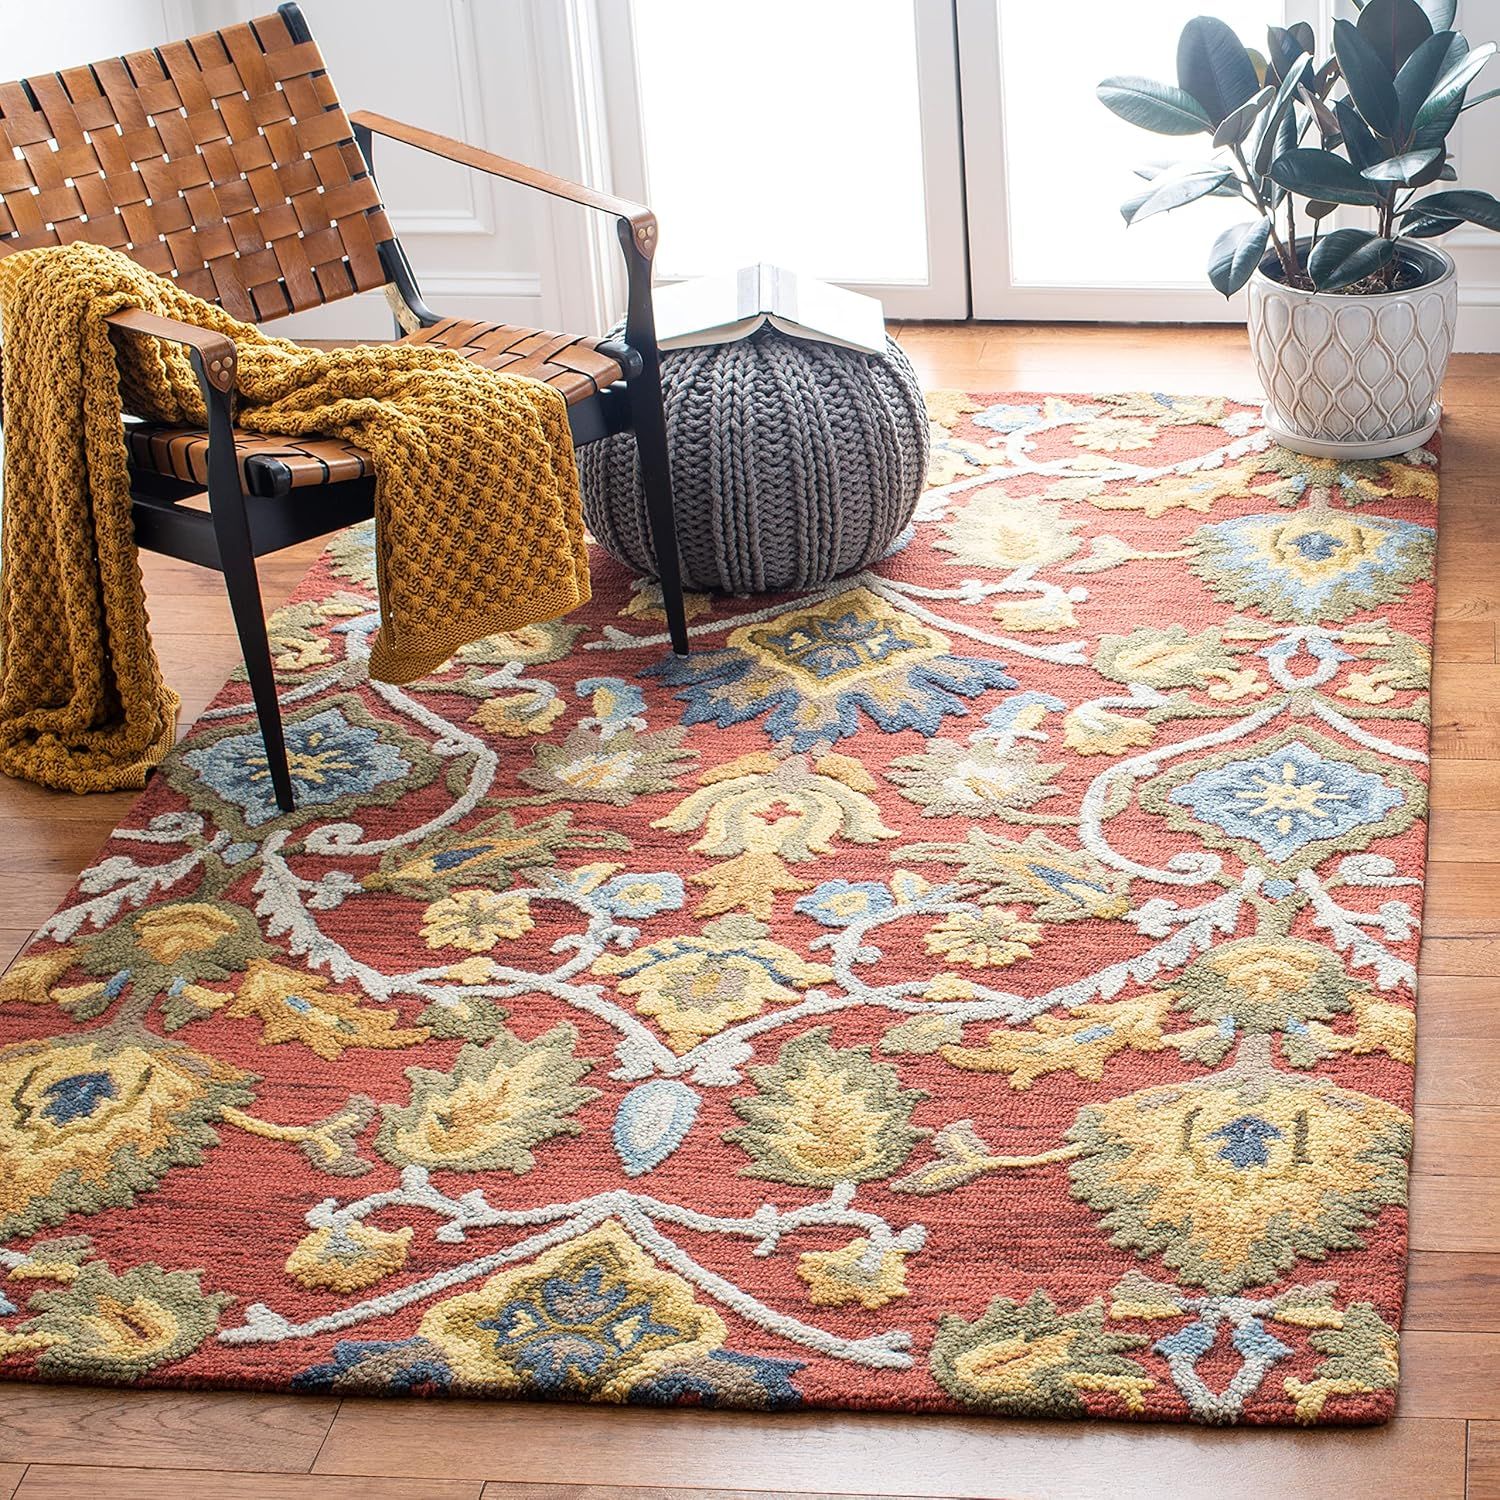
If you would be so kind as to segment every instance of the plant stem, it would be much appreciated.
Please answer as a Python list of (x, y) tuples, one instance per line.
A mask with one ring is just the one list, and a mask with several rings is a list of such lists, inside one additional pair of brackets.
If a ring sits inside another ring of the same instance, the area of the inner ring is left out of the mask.
[(1274, 214), (1262, 193), (1239, 145), (1234, 145), (1231, 149), (1240, 169), (1241, 179), (1253, 195), (1251, 200), (1269, 222), (1269, 233), (1286, 277), (1289, 281), (1297, 275), (1294, 240), (1293, 249), (1290, 253), (1277, 232)]
[[(1393, 184), (1383, 198), (1379, 208), (1379, 234), (1384, 238), (1389, 239), (1393, 237), (1395, 213), (1395, 200), (1398, 188)], [(1396, 267), (1396, 263), (1394, 257), (1381, 268), (1380, 278), (1384, 286), (1388, 289), (1393, 285)]]

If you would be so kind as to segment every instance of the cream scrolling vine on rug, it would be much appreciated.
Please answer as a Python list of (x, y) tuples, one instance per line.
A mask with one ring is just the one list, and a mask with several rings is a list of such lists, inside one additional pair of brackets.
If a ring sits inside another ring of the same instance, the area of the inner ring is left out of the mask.
[[(1415, 878), (1370, 844), (1413, 828), (1425, 809), (1426, 644), (1388, 618), (1432, 569), (1432, 528), (1379, 513), (1436, 497), (1431, 454), (1344, 471), (1268, 448), (1253, 416), (1222, 403), (1149, 397), (994, 405), (935, 397), (935, 478), (915, 524), (931, 555), (916, 577), (901, 558), (781, 604), (694, 601), (695, 655), (661, 663), (649, 589), (619, 610), (645, 627), (558, 621), (466, 648), (449, 674), (401, 688), (366, 681), (374, 579), (367, 535), (335, 544), (332, 587), (287, 607), (273, 622), (292, 760), (302, 809), (277, 816), (244, 704), (215, 706), (167, 768), (171, 807), (126, 830), (0, 987), (5, 1001), (57, 1004), (84, 1030), (0, 1050), (39, 1119), (86, 1126), (107, 1099), (155, 1097), (176, 1123), (126, 1110), (72, 1178), (42, 1153), (0, 1236), (139, 1201), (169, 1171), (210, 1157), (222, 1126), (291, 1150), (332, 1179), (397, 1170), (398, 1187), (316, 1204), (285, 1267), (288, 1288), (341, 1299), (311, 1318), (201, 1292), (195, 1273), (108, 1269), (81, 1235), (0, 1253), (11, 1276), (59, 1283), (0, 1344), (0, 1356), (33, 1354), (42, 1372), (142, 1374), (202, 1347), (295, 1344), (425, 1308), (408, 1340), (343, 1341), (300, 1384), (423, 1384), (676, 1400), (690, 1391), (753, 1406), (796, 1401), (799, 1363), (733, 1351), (714, 1304), (798, 1350), (872, 1370), (913, 1367), (911, 1328), (857, 1332), (793, 1312), (679, 1243), (748, 1244), (755, 1259), (835, 1228), (855, 1237), (840, 1249), (801, 1248), (795, 1274), (812, 1308), (880, 1314), (919, 1294), (932, 1243), (920, 1204), (999, 1178), (1056, 1182), (1116, 1248), (1156, 1261), (1173, 1282), (1132, 1271), (1083, 1302), (1048, 1289), (940, 1319), (919, 1355), (954, 1404), (1005, 1412), (1160, 1411), (1163, 1376), (1199, 1420), (1236, 1420), (1283, 1360), (1290, 1416), (1315, 1422), (1330, 1399), (1388, 1395), (1397, 1373), (1393, 1323), (1331, 1280), (1275, 1288), (1300, 1264), (1361, 1247), (1382, 1209), (1405, 1204), (1408, 1111), (1318, 1071), (1333, 1060), (1412, 1057), (1411, 990)], [(288, 1121), (256, 1106), (258, 1077), (207, 1054), (220, 1015), (326, 1060), (448, 1041), (439, 1066), (406, 1068), (406, 1102), (355, 1095), (320, 1119)], [(644, 1298), (651, 1330), (638, 1348), (609, 1345), (594, 1379), (565, 1364), (547, 1375), (485, 1340), (555, 1284)], [(613, 1035), (613, 1168), (632, 1184), (521, 1208), (437, 1186), (432, 1172), (545, 1175), (546, 1153), (601, 1096), (579, 1028)], [(1156, 1056), (1198, 1070), (1106, 1098), (1095, 1090), (1019, 1150), (993, 1151), (970, 1118), (916, 1123), (943, 1078), (990, 1078), (1012, 1098)], [(823, 1195), (801, 1205), (712, 1214), (641, 1190), (652, 1171), (705, 1139), (705, 1100), (724, 1092), (737, 1122), (719, 1136), (744, 1175)], [(1176, 566), (1195, 578), (1188, 617), (1111, 633), (1085, 580), (1139, 564)], [(129, 1294), (179, 1332), (132, 1357), (79, 1334), (87, 1317)], [(1071, 923), (1098, 959), (1060, 983), (1009, 988), (989, 976), (1033, 964)], [(415, 969), (376, 962), (352, 913), (421, 912), (397, 950), (435, 954)], [(674, 838), (699, 857), (690, 874), (640, 863), (624, 811), (650, 796), (652, 848)], [(432, 1219), (434, 1247), (478, 1240), (473, 1258), (401, 1282)], [(1176, 428), (1229, 438), (1165, 463), (1130, 463)], [(870, 732), (922, 736), (890, 761), (859, 754)], [(707, 765), (697, 725), (735, 732), (734, 754)], [(629, 675), (558, 673), (635, 652)], [(544, 1004), (549, 1023), (527, 1041), (510, 1026)], [(841, 1044), (836, 1027), (866, 1017), (865, 1046)], [(419, 816), (385, 815), (415, 794)], [(655, 936), (675, 911), (694, 922)]]

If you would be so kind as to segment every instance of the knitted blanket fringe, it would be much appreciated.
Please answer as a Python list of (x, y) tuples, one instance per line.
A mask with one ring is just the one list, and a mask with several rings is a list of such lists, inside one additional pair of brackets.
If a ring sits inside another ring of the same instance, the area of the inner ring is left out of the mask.
[(374, 466), (380, 625), (368, 662), (371, 678), (399, 684), (427, 674), (471, 641), (563, 615), (589, 599), (589, 574), (576, 467), (564, 399), (548, 386), (480, 368), (454, 351), (387, 344), (320, 352), (266, 335), (110, 249), (82, 242), (0, 258), (0, 339), (3, 343), (4, 507), (0, 583), (0, 771), (77, 792), (139, 787), (173, 742), (179, 698), (163, 681), (149, 634), (144, 587), (135, 546), (122, 410), (154, 421), (202, 426), (207, 412), (185, 349), (135, 335), (114, 346), (105, 317), (132, 306), (228, 335), (237, 347), (236, 426), (266, 435), (341, 437), (370, 452)]

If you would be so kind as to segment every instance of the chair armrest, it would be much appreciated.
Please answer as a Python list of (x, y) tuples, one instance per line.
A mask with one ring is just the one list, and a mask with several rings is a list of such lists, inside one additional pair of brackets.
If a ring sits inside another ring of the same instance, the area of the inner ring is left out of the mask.
[(351, 122), (357, 127), (475, 169), (615, 216), (629, 226), (631, 242), (639, 253), (649, 259), (654, 253), (658, 234), (656, 217), (648, 207), (568, 180), (451, 138), (371, 112), (361, 110), (350, 115)]
[(105, 321), (112, 327), (185, 345), (200, 355), (202, 376), (218, 391), (227, 394), (234, 386), (237, 358), (234, 344), (226, 335), (133, 308), (125, 308), (106, 316)]

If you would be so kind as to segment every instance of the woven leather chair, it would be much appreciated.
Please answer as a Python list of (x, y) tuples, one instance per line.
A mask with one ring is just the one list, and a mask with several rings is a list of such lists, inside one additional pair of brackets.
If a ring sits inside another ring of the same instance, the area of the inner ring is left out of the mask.
[[(687, 652), (650, 282), (658, 226), (648, 209), (378, 114), (345, 114), (297, 4), (284, 4), (269, 16), (142, 52), (0, 86), (0, 254), (85, 239), (117, 248), (244, 321), (261, 322), (374, 288), (384, 288), (405, 341), (454, 348), (483, 365), (546, 382), (564, 394), (577, 445), (631, 428), (636, 436), (672, 647)], [(185, 344), (203, 389), (209, 419), (202, 430), (126, 422), (138, 544), (224, 573), (278, 803), (290, 811), (293, 796), (254, 558), (372, 516), (374, 477), (367, 454), (339, 439), (278, 440), (235, 430), (231, 414), (237, 361), (230, 339), (131, 309), (111, 318), (119, 338), (144, 335)], [(372, 139), (377, 134), (615, 216), (629, 276), (626, 326), (620, 342), (439, 316), (427, 307), (386, 215), (371, 167)], [(208, 510), (187, 503), (207, 493)]]

